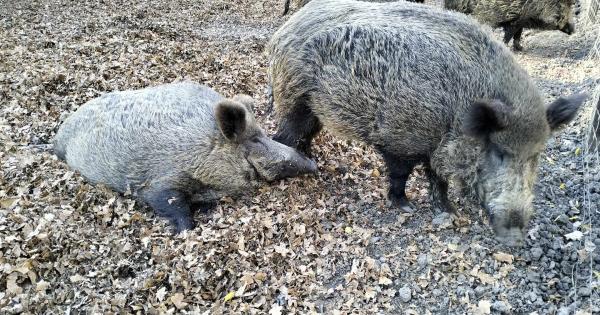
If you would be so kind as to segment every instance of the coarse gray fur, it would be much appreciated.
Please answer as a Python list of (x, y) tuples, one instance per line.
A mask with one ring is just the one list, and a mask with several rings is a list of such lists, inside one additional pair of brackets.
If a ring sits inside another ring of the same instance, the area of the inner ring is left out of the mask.
[(538, 158), (550, 134), (573, 118), (584, 98), (582, 94), (560, 99), (546, 107), (535, 85), (504, 45), (498, 42), (473, 19), (462, 14), (405, 2), (381, 4), (346, 0), (313, 0), (295, 14), (275, 33), (267, 47), (270, 60), (269, 70), (278, 125), (274, 139), (309, 153), (311, 140), (323, 126), (341, 137), (359, 139), (372, 145), (382, 153), (389, 171), (390, 188), (388, 197), (394, 205), (406, 210), (412, 209), (404, 191), (406, 180), (415, 164), (424, 163), (429, 174), (434, 204), (447, 211), (454, 211), (447, 198), (448, 181), (459, 184), (465, 196), (475, 196), (487, 209), (497, 236), (511, 243), (519, 243), (532, 212), (533, 186)]
[(215, 200), (224, 195), (236, 195), (256, 186), (261, 178), (269, 181), (316, 170), (316, 164), (293, 149), (276, 142), (267, 137), (255, 121), (252, 111), (252, 98), (241, 94), (231, 99), (226, 99), (210, 88), (190, 82), (181, 82), (142, 89), (108, 93), (85, 104), (63, 122), (54, 140), (54, 152), (92, 183), (103, 183), (120, 192), (132, 191), (153, 208), (160, 215), (169, 218), (178, 232), (193, 227), (191, 206), (204, 207), (214, 204)]
[[(291, 0), (285, 0), (284, 5), (284, 9), (282, 15), (285, 16), (289, 12)], [(301, 8), (305, 5), (312, 0), (297, 0), (293, 1), (296, 3), (297, 8)], [(363, 0), (361, 1), (378, 2), (389, 2), (402, 1), (400, 0)], [(420, 3), (424, 3), (424, 0), (407, 0), (405, 1)]]
[(573, 19), (573, 8), (576, 0), (462, 0), (445, 0), (445, 8), (472, 15), (477, 18), (480, 22), (496, 27), (502, 27), (505, 33), (504, 40), (507, 45), (512, 38), (514, 50), (523, 50), (520, 43), (522, 34), (524, 28), (529, 28), (547, 30), (559, 30), (568, 34), (572, 34), (575, 30)]

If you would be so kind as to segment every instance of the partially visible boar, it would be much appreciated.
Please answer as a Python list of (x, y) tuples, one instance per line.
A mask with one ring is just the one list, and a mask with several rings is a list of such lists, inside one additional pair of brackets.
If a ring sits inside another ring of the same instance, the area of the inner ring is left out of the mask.
[(485, 23), (493, 27), (502, 27), (504, 30), (504, 41), (507, 45), (513, 38), (513, 48), (518, 51), (522, 50), (521, 39), (522, 33), (524, 28), (528, 28), (548, 30), (559, 30), (567, 34), (572, 34), (575, 30), (573, 19), (573, 8), (575, 0), (462, 0), (445, 0), (445, 8), (472, 15), (477, 18), (480, 22)]
[[(291, 0), (285, 0), (284, 5), (284, 9), (282, 15), (285, 16), (289, 12)], [(299, 9), (300, 8), (307, 4), (307, 3), (312, 0), (296, 0), (296, 5)], [(364, 0), (362, 1), (377, 2), (388, 2), (403, 1), (401, 0)], [(420, 3), (424, 3), (424, 0), (407, 0), (405, 1)]]
[(271, 64), (269, 72), (278, 124), (275, 140), (309, 154), (312, 138), (324, 127), (342, 137), (358, 139), (373, 145), (383, 156), (389, 172), (390, 187), (388, 197), (395, 206), (410, 212), (412, 207), (405, 193), (406, 180), (416, 164), (424, 163), (429, 177), (434, 205), (446, 211), (454, 211), (447, 197), (448, 181), (460, 184), (464, 196), (472, 196), (486, 208), (497, 236), (512, 245), (519, 242), (533, 213), (532, 200), (538, 160), (551, 133), (572, 120), (586, 96), (580, 95), (559, 98), (546, 107), (534, 83), (515, 60), (509, 50), (471, 18), (462, 14), (405, 2), (381, 4), (344, 0), (313, 0), (291, 18), (275, 33), (267, 47)]
[(113, 92), (90, 101), (82, 106), (63, 123), (54, 140), (54, 152), (92, 183), (103, 183), (120, 192), (131, 191), (155, 210), (158, 215), (168, 218), (177, 232), (194, 227), (192, 206), (203, 208), (210, 206), (222, 195), (235, 195), (258, 185), (259, 178), (269, 181), (316, 171), (316, 164), (293, 149), (269, 139), (255, 121), (252, 109), (252, 98), (241, 94), (231, 99), (226, 99), (210, 88), (190, 82), (181, 82), (131, 91)]

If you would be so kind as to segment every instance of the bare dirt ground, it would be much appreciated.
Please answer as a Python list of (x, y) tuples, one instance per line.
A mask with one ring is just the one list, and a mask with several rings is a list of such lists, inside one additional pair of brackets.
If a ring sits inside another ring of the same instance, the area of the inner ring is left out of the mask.
[[(35, 150), (30, 146), (49, 142), (63, 119), (85, 102), (107, 91), (139, 88), (188, 78), (209, 85), (229, 97), (236, 93), (250, 93), (261, 103), (256, 114), (270, 132), (275, 126), (267, 110), (266, 59), (262, 51), (270, 35), (283, 23), (281, 1), (215, 0), (188, 0), (140, 2), (126, 0), (74, 1), (0, 1), (0, 313), (259, 313), (462, 314), (466, 313), (565, 314), (600, 312), (598, 254), (584, 250), (584, 240), (600, 249), (600, 235), (588, 225), (600, 226), (597, 216), (583, 223), (583, 158), (581, 152), (586, 119), (585, 115), (551, 140), (542, 161), (536, 199), (537, 214), (530, 224), (529, 238), (523, 248), (506, 248), (495, 240), (481, 210), (461, 205), (462, 219), (454, 219), (430, 208), (426, 182), (418, 170), (410, 181), (410, 195), (420, 211), (404, 215), (386, 205), (386, 171), (381, 159), (368, 145), (336, 139), (325, 133), (317, 139), (313, 150), (321, 171), (316, 175), (282, 181), (235, 200), (225, 198), (213, 212), (196, 214), (197, 229), (172, 237), (164, 221), (155, 218), (150, 210), (104, 187), (91, 186), (49, 152)], [(524, 42), (525, 51), (515, 56), (533, 77), (548, 100), (583, 89), (592, 90), (600, 76), (598, 61), (586, 59), (593, 40), (584, 31), (570, 37), (556, 32), (526, 32)], [(600, 187), (596, 186), (590, 195), (599, 200)], [(574, 231), (584, 232), (580, 239)]]

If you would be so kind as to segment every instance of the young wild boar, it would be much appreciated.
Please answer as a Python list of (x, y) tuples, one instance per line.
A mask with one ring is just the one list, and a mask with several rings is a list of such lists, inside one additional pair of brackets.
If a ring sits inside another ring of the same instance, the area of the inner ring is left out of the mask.
[(445, 0), (445, 8), (468, 14), (471, 14), (481, 22), (491, 25), (493, 27), (502, 27), (504, 30), (504, 41), (507, 45), (512, 38), (514, 50), (521, 51), (522, 47), (520, 43), (522, 34), (524, 28), (529, 28), (551, 30), (559, 30), (570, 35), (575, 31), (572, 14), (575, 0), (537, 0), (533, 1), (529, 0)]
[(453, 211), (447, 198), (448, 180), (462, 184), (464, 194), (476, 197), (487, 210), (496, 233), (510, 244), (519, 241), (532, 214), (533, 187), (538, 159), (551, 133), (573, 119), (585, 96), (579, 95), (560, 98), (546, 106), (532, 81), (504, 45), (498, 42), (473, 19), (461, 14), (404, 2), (382, 4), (345, 0), (313, 0), (286, 22), (274, 35), (267, 48), (270, 58), (270, 76), (276, 112), (279, 123), (275, 140), (308, 153), (312, 139), (323, 126), (339, 136), (361, 140), (371, 144), (382, 154), (389, 171), (390, 187), (388, 197), (394, 205), (408, 211), (412, 209), (404, 192), (407, 179), (416, 163), (424, 163), (431, 183), (434, 204), (444, 210)]
[[(285, 0), (284, 5), (283, 16), (285, 16), (289, 11), (291, 0)], [(307, 3), (312, 0), (295, 0), (296, 4), (298, 8), (300, 8), (307, 4)], [(362, 1), (377, 2), (390, 2), (401, 1), (399, 0), (364, 0)], [(424, 3), (424, 0), (407, 0), (405, 1), (420, 3)]]
[(257, 185), (259, 178), (270, 181), (285, 177), (316, 171), (316, 164), (293, 149), (269, 139), (255, 122), (252, 110), (252, 100), (249, 96), (239, 95), (231, 99), (226, 99), (210, 88), (189, 82), (181, 82), (131, 91), (113, 92), (90, 101), (82, 106), (63, 123), (54, 140), (55, 154), (93, 183), (103, 183), (120, 192), (131, 190), (160, 215), (169, 219), (177, 232), (193, 228), (192, 208), (211, 206), (223, 194), (237, 194)]

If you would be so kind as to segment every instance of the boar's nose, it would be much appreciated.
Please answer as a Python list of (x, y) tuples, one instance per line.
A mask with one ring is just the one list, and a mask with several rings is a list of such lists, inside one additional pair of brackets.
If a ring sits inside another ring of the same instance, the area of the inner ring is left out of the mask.
[(561, 31), (569, 35), (573, 34), (575, 32), (575, 28), (574, 23), (568, 22), (561, 30)]
[(524, 242), (524, 234), (522, 229), (517, 227), (500, 227), (498, 228), (494, 227), (495, 234), (497, 239), (501, 242), (511, 247), (521, 247)]
[(267, 181), (273, 181), (289, 177), (292, 177), (308, 173), (313, 173), (317, 171), (317, 166), (315, 162), (293, 148), (287, 146), (270, 139), (263, 139), (260, 146), (253, 148), (249, 156), (249, 160), (253, 165), (260, 177)]
[(498, 214), (497, 216), (493, 215), (490, 216), (490, 220), (494, 230), (497, 239), (508, 246), (515, 247), (519, 247), (523, 245), (525, 237), (525, 227), (527, 223), (525, 219), (520, 211), (507, 211), (507, 212)]

